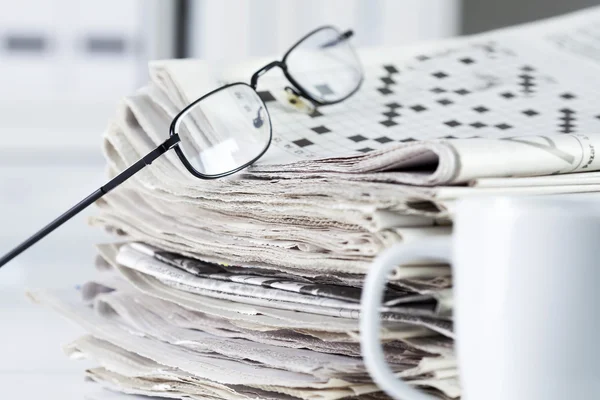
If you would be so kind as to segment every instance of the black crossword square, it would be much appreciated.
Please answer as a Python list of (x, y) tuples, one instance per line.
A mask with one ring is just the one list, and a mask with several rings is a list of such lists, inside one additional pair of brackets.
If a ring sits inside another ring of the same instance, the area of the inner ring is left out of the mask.
[(357, 135), (355, 135), (348, 138), (349, 139), (353, 141), (358, 143), (363, 141), (368, 139), (367, 138), (359, 134)]
[(384, 120), (386, 121), (382, 121), (379, 123), (385, 126), (388, 127), (394, 126), (399, 124), (398, 123), (392, 120)]
[(444, 124), (450, 127), (454, 128), (458, 126), (463, 125), (461, 123), (455, 120), (452, 120), (444, 122)]
[(393, 93), (393, 91), (388, 88), (384, 88), (386, 87), (382, 88), (378, 88), (377, 90), (384, 95), (387, 95)]
[(388, 143), (394, 141), (388, 137), (384, 136), (374, 139), (376, 141), (382, 144)]
[(322, 126), (318, 126), (313, 128), (310, 128), (315, 132), (319, 134), (324, 134), (332, 131), (326, 127), (321, 125)]
[(293, 143), (302, 148), (310, 145), (314, 144), (314, 143), (307, 139), (298, 139), (300, 140), (293, 141)]
[(387, 72), (391, 74), (399, 72), (398, 71), (398, 70), (395, 66), (391, 65), (385, 65), (384, 68)]
[(277, 99), (268, 91), (258, 91), (257, 93), (263, 102), (267, 103), (268, 102), (274, 101)]
[(566, 100), (570, 100), (576, 97), (574, 94), (567, 92), (562, 94), (561, 93), (560, 97)]
[(374, 150), (374, 149), (367, 147), (363, 148), (356, 150), (363, 153), (366, 153)]
[(527, 110), (522, 111), (522, 113), (530, 117), (536, 116), (540, 113), (532, 109), (529, 109)]

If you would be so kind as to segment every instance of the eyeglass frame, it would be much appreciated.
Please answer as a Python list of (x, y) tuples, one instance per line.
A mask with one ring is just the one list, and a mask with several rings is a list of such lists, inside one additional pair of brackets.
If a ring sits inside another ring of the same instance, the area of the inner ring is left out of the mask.
[[(270, 70), (277, 67), (281, 69), (285, 77), (294, 87), (298, 91), (294, 94), (304, 97), (316, 106), (325, 106), (339, 103), (345, 101), (359, 90), (364, 80), (364, 75), (361, 70), (361, 76), (356, 88), (347, 95), (340, 99), (333, 101), (320, 101), (309, 94), (292, 76), (288, 70), (287, 59), (291, 52), (302, 44), (306, 39), (323, 30), (332, 29), (339, 33), (341, 38), (346, 40), (352, 37), (354, 33), (351, 29), (341, 33), (336, 27), (330, 25), (326, 25), (313, 30), (297, 41), (284, 55), (281, 61), (276, 60), (267, 64), (252, 74), (250, 84), (243, 82), (236, 82), (224, 85), (208, 93), (197, 99), (182, 110), (175, 116), (170, 125), (169, 132), (171, 137), (177, 136), (176, 128), (180, 119), (184, 116), (194, 107), (203, 100), (212, 95), (226, 89), (239, 85), (250, 87), (260, 97), (257, 90), (258, 79)], [(267, 151), (270, 147), (272, 140), (272, 125), (269, 111), (267, 106), (261, 98), (269, 122), (269, 138), (264, 149), (254, 158), (242, 165), (232, 170), (218, 174), (211, 175), (202, 173), (196, 170), (191, 164), (181, 149), (179, 145), (174, 147), (175, 152), (182, 163), (191, 174), (200, 179), (209, 180), (221, 178), (234, 174), (250, 166), (260, 159)], [(355, 56), (354, 50), (351, 48)]]
[[(174, 149), (180, 160), (192, 175), (201, 179), (215, 179), (231, 175), (244, 169), (251, 165), (263, 156), (270, 147), (272, 140), (272, 127), (270, 115), (266, 106), (256, 89), (258, 78), (274, 67), (280, 67), (288, 81), (298, 90), (297, 94), (317, 105), (323, 106), (338, 103), (345, 100), (357, 92), (365, 79), (361, 69), (361, 78), (355, 89), (344, 98), (329, 102), (324, 102), (314, 98), (289, 74), (286, 61), (290, 53), (309, 37), (322, 30), (329, 29), (339, 30), (332, 26), (323, 26), (312, 31), (305, 35), (288, 50), (281, 61), (274, 61), (266, 65), (254, 73), (251, 78), (251, 83), (237, 82), (222, 86), (202, 96), (187, 106), (176, 115), (171, 123), (169, 131), (169, 138), (136, 162), (128, 167), (107, 183), (85, 198), (0, 258), (0, 268), (6, 264), (92, 204), (120, 185), (168, 151)], [(183, 153), (179, 145), (181, 140), (175, 129), (179, 120), (194, 106), (204, 99), (215, 93), (236, 85), (243, 85), (248, 86), (257, 93), (263, 105), (270, 123), (269, 141), (261, 153), (249, 162), (237, 168), (222, 174), (208, 175), (200, 173), (194, 169)], [(339, 35), (345, 40), (353, 36), (353, 31), (349, 30)], [(354, 49), (351, 48), (355, 56)]]
[[(340, 33), (340, 38), (346, 40), (351, 38), (354, 34), (353, 30), (348, 30), (344, 32), (340, 32), (336, 27), (330, 25), (326, 25), (313, 30), (297, 41), (284, 55), (281, 61), (274, 61), (266, 65), (254, 73), (251, 78), (250, 86), (256, 91), (257, 82), (259, 77), (273, 68), (279, 67), (288, 81), (298, 90), (300, 95), (311, 101), (314, 105), (323, 106), (336, 104), (346, 100), (357, 92), (360, 88), (364, 80), (364, 75), (361, 70), (361, 76), (356, 88), (347, 95), (342, 98), (332, 101), (322, 101), (314, 98), (295, 80), (288, 70), (287, 59), (289, 55), (307, 39), (318, 32), (329, 29), (332, 29)], [(358, 61), (358, 58), (352, 47), (351, 50)]]

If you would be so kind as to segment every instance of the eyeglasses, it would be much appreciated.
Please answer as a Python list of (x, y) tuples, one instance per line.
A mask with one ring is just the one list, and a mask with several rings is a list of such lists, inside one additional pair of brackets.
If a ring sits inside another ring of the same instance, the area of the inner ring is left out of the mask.
[(100, 188), (19, 245), (0, 259), (0, 268), (4, 265), (83, 210), (171, 149), (174, 149), (180, 160), (191, 174), (201, 179), (213, 179), (228, 176), (246, 168), (262, 157), (270, 146), (272, 135), (272, 123), (266, 106), (256, 90), (258, 79), (272, 68), (280, 68), (291, 85), (287, 89), (297, 96), (305, 99), (316, 106), (321, 106), (338, 103), (353, 95), (359, 88), (363, 80), (363, 72), (358, 57), (349, 42), (353, 31), (342, 32), (333, 27), (325, 26), (310, 32), (288, 50), (281, 61), (273, 61), (254, 73), (249, 85), (241, 82), (225, 85), (197, 99), (181, 111), (173, 120), (170, 126), (170, 137), (155, 149)]

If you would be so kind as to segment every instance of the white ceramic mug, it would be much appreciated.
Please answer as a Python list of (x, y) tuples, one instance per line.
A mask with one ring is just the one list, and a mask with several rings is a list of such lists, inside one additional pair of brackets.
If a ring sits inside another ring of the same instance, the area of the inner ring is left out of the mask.
[(533, 198), (476, 198), (460, 201), (456, 206), (454, 230), (452, 237), (398, 245), (383, 252), (373, 264), (366, 279), (361, 306), (361, 347), (368, 370), (380, 387), (398, 400), (432, 399), (397, 379), (385, 362), (383, 351), (379, 342), (380, 321), (378, 312), (387, 275), (394, 267), (415, 259), (430, 258), (451, 263), (454, 283), (454, 316), (457, 353), (463, 400), (558, 400), (600, 399), (600, 198)]

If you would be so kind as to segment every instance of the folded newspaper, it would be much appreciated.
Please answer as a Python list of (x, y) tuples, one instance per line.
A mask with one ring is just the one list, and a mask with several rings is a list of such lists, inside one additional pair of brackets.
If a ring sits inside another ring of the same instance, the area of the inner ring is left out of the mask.
[[(287, 102), (286, 80), (272, 71), (261, 79), (258, 89), (273, 120), (273, 143), (263, 158), (247, 170), (225, 179), (199, 182), (169, 152), (98, 203), (100, 212), (91, 222), (119, 235), (120, 244), (99, 246), (99, 277), (83, 286), (80, 294), (33, 291), (31, 297), (54, 308), (90, 332), (64, 348), (69, 356), (93, 358), (99, 366), (86, 372), (87, 377), (110, 389), (127, 393), (175, 398), (292, 399), (384, 398), (370, 379), (360, 357), (358, 322), (362, 280), (374, 257), (385, 247), (433, 236), (450, 235), (454, 201), (460, 197), (493, 194), (556, 194), (600, 191), (600, 163), (594, 155), (600, 144), (600, 82), (600, 8), (593, 8), (559, 18), (478, 35), (397, 48), (360, 50), (366, 80), (358, 93), (341, 103), (308, 111)], [(461, 397), (452, 345), (452, 281), (450, 267), (424, 259), (396, 267), (384, 296), (382, 338), (390, 365), (398, 376), (443, 398)], [(150, 64), (150, 83), (122, 102), (103, 139), (109, 174), (116, 175), (166, 139), (171, 119), (186, 105), (222, 83), (245, 80), (266, 62), (261, 59), (234, 66), (213, 65), (197, 60), (167, 60)]]

